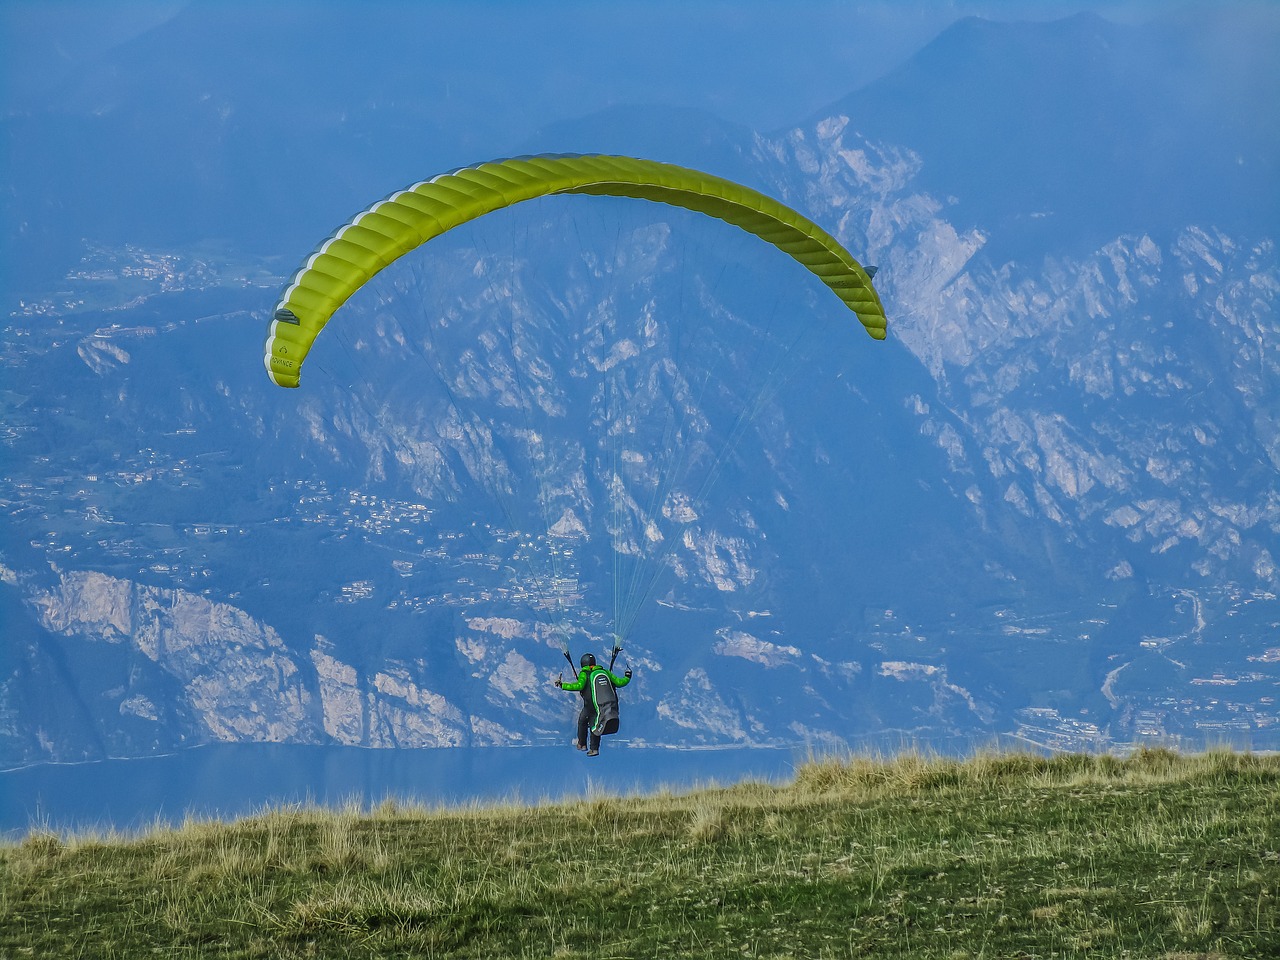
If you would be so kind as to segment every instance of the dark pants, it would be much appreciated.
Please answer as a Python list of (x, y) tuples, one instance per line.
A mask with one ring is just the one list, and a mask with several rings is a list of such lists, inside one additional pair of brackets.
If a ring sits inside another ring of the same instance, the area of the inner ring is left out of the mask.
[[(600, 735), (588, 732), (595, 721), (595, 711), (591, 706), (584, 706), (579, 713), (577, 727), (577, 743), (582, 744), (587, 744), (590, 750), (598, 751), (600, 743)], [(588, 745), (588, 735), (591, 739)]]

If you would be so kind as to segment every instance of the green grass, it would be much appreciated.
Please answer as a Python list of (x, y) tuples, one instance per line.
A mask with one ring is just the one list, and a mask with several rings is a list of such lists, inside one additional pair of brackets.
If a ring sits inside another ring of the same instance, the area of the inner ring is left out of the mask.
[(609, 958), (660, 957), (1163, 958), (1280, 957), (1280, 757), (1223, 752), (1183, 755), (1157, 749), (1122, 759), (1107, 756), (994, 754), (957, 761), (909, 754), (886, 760), (856, 757), (809, 762), (788, 786), (749, 784), (682, 795), (596, 798), (568, 804), (433, 811), (388, 803), (373, 811), (288, 808), (232, 823), (193, 822), (132, 837), (32, 835), (0, 848), (0, 957), (510, 957)]

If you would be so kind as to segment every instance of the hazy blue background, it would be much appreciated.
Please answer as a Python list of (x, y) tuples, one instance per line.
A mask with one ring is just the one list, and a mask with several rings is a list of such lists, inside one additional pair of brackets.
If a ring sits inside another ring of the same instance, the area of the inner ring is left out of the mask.
[[(1170, 26), (1113, 49), (1117, 62), (1139, 74), (1163, 58), (1167, 90), (1141, 91), (1147, 97), (1179, 95), (1179, 83), (1194, 84), (1193, 108), (1230, 109), (1242, 88), (1274, 87), (1270, 40), (1275, 36), (1276, 7), (1268, 3), (1034, 2), (864, 3), (314, 3), (17, 3), (4, 5), (5, 112), (12, 122), (7, 158), (26, 185), (47, 196), (6, 196), (6, 219), (26, 227), (6, 256), (18, 278), (48, 279), (52, 264), (74, 257), (47, 221), (54, 209), (77, 221), (81, 235), (103, 241), (174, 241), (193, 235), (221, 237), (261, 253), (303, 245), (391, 183), (412, 183), (424, 173), (565, 141), (563, 124), (616, 107), (627, 134), (592, 149), (649, 148), (680, 154), (679, 133), (645, 133), (630, 109), (644, 106), (704, 112), (727, 124), (768, 133), (795, 124), (891, 72), (950, 25), (966, 17), (1042, 22), (1090, 11), (1119, 24), (1140, 25), (1156, 14)], [(967, 151), (931, 159), (962, 179), (943, 185), (954, 194), (1004, 151), (986, 137), (978, 128)], [(1155, 112), (1163, 126), (1142, 144), (1184, 155), (1177, 118)], [(1042, 64), (1058, 93), (1047, 111), (1062, 105), (1067, 86), (1092, 65), (1057, 72)], [(1003, 98), (1029, 95), (1006, 81), (1025, 65), (1005, 65), (1009, 72), (994, 92)], [(947, 139), (936, 105), (915, 117)], [(885, 100), (909, 131), (915, 110)], [(194, 132), (200, 117), (221, 118), (215, 129)], [(26, 123), (39, 115), (48, 121), (39, 133)], [(891, 124), (872, 135), (903, 133)], [(931, 144), (911, 144), (929, 158)]]
[[(386, 30), (399, 10), (429, 8), (439, 28), (398, 39), (420, 49), (427, 71), (439, 79), (440, 115), (470, 116), (470, 123), (518, 143), (543, 125), (619, 104), (659, 104), (706, 109), (728, 120), (766, 130), (792, 123), (899, 64), (950, 24), (966, 16), (1044, 22), (1088, 10), (1125, 24), (1181, 9), (1196, 11), (1208, 31), (1238, 37), (1263, 4), (1216, 4), (1129, 0), (1090, 3), (1065, 0), (964, 0), (929, 2), (768, 2), (764, 0), (729, 2), (507, 2), (241, 3), (219, 0), (204, 5), (217, 8), (226, 32), (204, 38), (211, 48), (255, 47), (262, 36), (286, 49), (309, 33), (308, 18), (326, 25), (330, 45), (316, 52), (315, 77), (332, 76), (360, 87), (360, 65), (382, 58), (375, 43), (362, 49), (344, 43), (348, 38), (366, 39), (362, 24)], [(4, 6), (7, 100), (18, 109), (36, 104), (80, 73), (89, 61), (168, 21), (189, 4), (178, 2), (95, 2), (14, 0)], [(226, 72), (255, 71), (257, 65), (227, 62)]]

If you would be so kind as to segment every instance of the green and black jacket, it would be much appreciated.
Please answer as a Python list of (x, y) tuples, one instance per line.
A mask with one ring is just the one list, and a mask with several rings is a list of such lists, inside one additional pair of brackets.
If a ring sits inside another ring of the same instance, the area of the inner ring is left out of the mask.
[(590, 706), (595, 713), (599, 713), (600, 703), (596, 695), (596, 686), (595, 679), (597, 674), (603, 674), (608, 677), (614, 687), (624, 687), (630, 682), (630, 678), (616, 676), (610, 670), (597, 665), (581, 668), (576, 679), (562, 684), (562, 689), (569, 691), (580, 691), (585, 705)]

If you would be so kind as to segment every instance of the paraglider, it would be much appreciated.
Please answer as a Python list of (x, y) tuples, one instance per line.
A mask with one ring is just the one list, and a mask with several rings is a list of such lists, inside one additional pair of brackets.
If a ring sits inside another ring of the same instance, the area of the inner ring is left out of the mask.
[(403, 255), (456, 226), (505, 207), (538, 197), (573, 194), (638, 198), (677, 206), (713, 216), (755, 235), (783, 251), (820, 278), (855, 314), (873, 339), (886, 338), (884, 307), (871, 283), (871, 272), (859, 264), (833, 237), (793, 209), (748, 187), (705, 173), (667, 163), (620, 156), (594, 155), (542, 155), (487, 162), (454, 170), (396, 192), (363, 211), (328, 237), (293, 275), (274, 308), (263, 360), (272, 382), (283, 387), (298, 387), (302, 365), (314, 342), (336, 310), (369, 279)]
[[(887, 326), (883, 305), (871, 281), (877, 268), (860, 264), (834, 237), (792, 208), (751, 188), (696, 170), (652, 160), (606, 155), (541, 155), (486, 162), (453, 170), (395, 192), (359, 213), (329, 236), (303, 262), (285, 286), (273, 310), (264, 350), (264, 365), (272, 382), (281, 387), (298, 388), (306, 357), (336, 311), (383, 269), (445, 232), (505, 208), (542, 197), (576, 195), (640, 199), (671, 205), (719, 219), (766, 242), (817, 276), (855, 316), (872, 339), (884, 340)], [(666, 511), (678, 519), (691, 513), (687, 505), (672, 512), (665, 497), (679, 497), (673, 480), (652, 483), (645, 508), (630, 502), (622, 480), (627, 464), (645, 459), (634, 451), (616, 452), (607, 490), (615, 512), (610, 521), (615, 557), (636, 557), (636, 572), (623, 578), (617, 558), (614, 573), (616, 644), (607, 670), (588, 653), (578, 665), (563, 647), (576, 678), (555, 683), (562, 689), (581, 692), (583, 703), (578, 719), (577, 746), (595, 756), (602, 736), (619, 730), (618, 689), (631, 681), (630, 668), (620, 677), (613, 673), (614, 662), (641, 604), (653, 592), (656, 576), (640, 576), (639, 562), (648, 560), (657, 568), (681, 540), (659, 534), (655, 517)], [(769, 387), (766, 383), (731, 430), (721, 452), (713, 458), (702, 491), (709, 487), (724, 459)], [(628, 543), (622, 518), (631, 507), (645, 516), (644, 532)], [(606, 431), (615, 442), (631, 433), (643, 417), (634, 417), (625, 429)], [(541, 599), (563, 613), (554, 589)], [(545, 486), (537, 500), (544, 513), (550, 500)], [(521, 529), (510, 508), (504, 505), (511, 530)], [(656, 544), (657, 563), (653, 563), (646, 545)], [(687, 447), (672, 432), (672, 449)], [(554, 529), (554, 518), (544, 515), (545, 529)], [(523, 436), (536, 436), (525, 423)], [(494, 484), (496, 494), (503, 494), (502, 484)]]
[(593, 654), (587, 653), (582, 656), (577, 677), (568, 683), (559, 678), (554, 683), (557, 688), (580, 692), (583, 702), (578, 718), (575, 745), (579, 750), (585, 750), (588, 756), (598, 756), (602, 736), (617, 733), (620, 724), (618, 688), (626, 686), (632, 678), (632, 672), (628, 667), (621, 678), (612, 673), (619, 647), (615, 647), (614, 654), (607, 669), (598, 665)]

